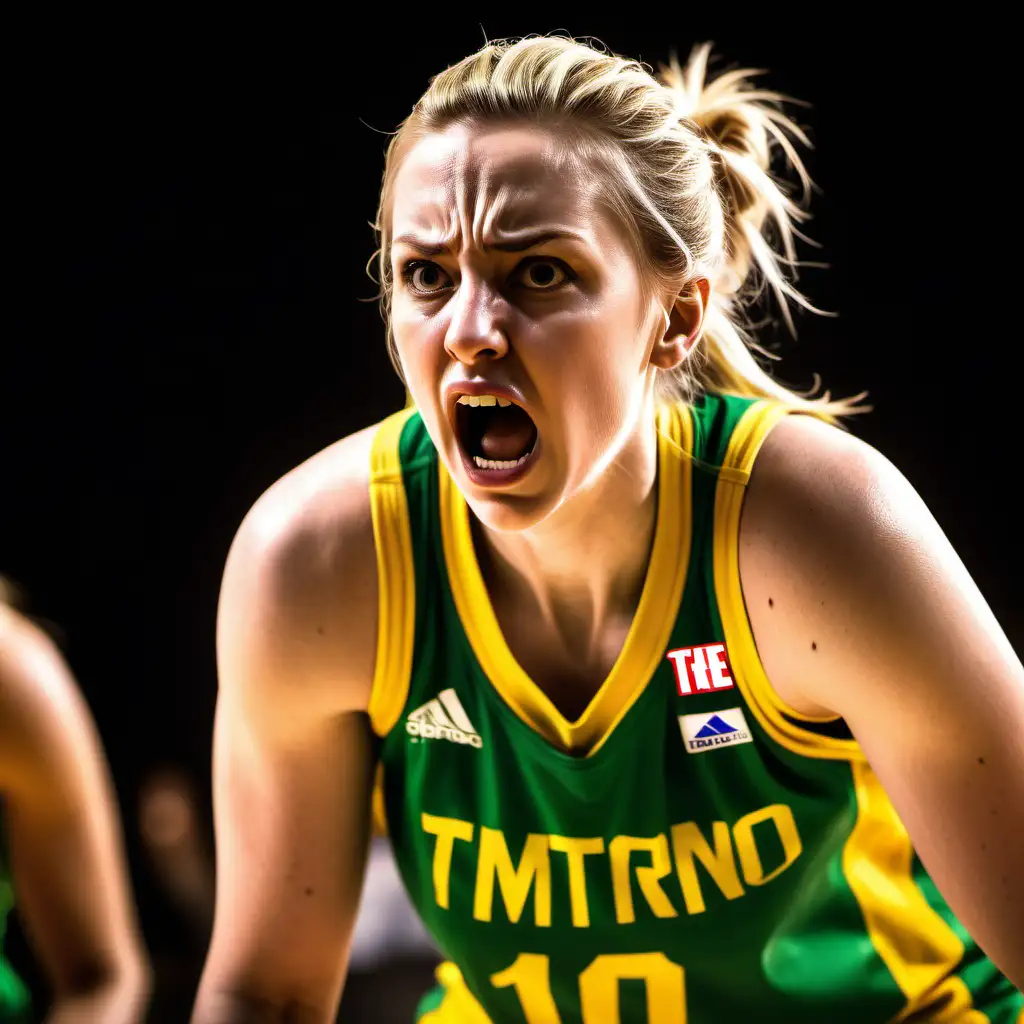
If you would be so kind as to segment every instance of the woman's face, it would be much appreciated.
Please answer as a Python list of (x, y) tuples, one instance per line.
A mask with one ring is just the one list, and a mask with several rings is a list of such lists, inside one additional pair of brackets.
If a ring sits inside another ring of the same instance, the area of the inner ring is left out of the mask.
[(566, 159), (566, 145), (553, 133), (533, 128), (501, 127), (480, 131), (460, 126), (424, 138), (407, 155), (395, 179), (391, 255), (394, 283), (392, 321), (396, 345), (409, 388), (439, 454), (476, 515), (492, 529), (515, 531), (537, 524), (595, 480), (637, 431), (653, 379), (651, 348), (666, 332), (665, 308), (655, 299), (645, 300), (632, 250), (622, 227), (600, 201), (598, 176), (580, 160)]

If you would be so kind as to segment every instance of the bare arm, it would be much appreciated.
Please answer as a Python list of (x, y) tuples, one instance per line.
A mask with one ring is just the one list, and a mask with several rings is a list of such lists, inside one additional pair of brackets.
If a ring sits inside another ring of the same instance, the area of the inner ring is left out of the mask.
[(741, 567), (748, 608), (765, 669), (782, 698), (803, 711), (827, 710), (844, 717), (902, 819), (925, 866), (960, 919), (990, 957), (1019, 988), (1024, 981), (1024, 669), (971, 578), (918, 495), (885, 458), (852, 437), (801, 417), (777, 426), (754, 468), (741, 534)]
[[(219, 693), (215, 728), (214, 802), (217, 849), (217, 898), (213, 935), (193, 1018), (196, 1024), (326, 1024), (336, 1017), (368, 847), (374, 758), (366, 707), (372, 678), (376, 639), (376, 568), (364, 465), (369, 466), (363, 435), (355, 435), (284, 479), (257, 504), (238, 533), (225, 570), (218, 621)], [(320, 478), (333, 479), (340, 455), (341, 469), (337, 486)]]
[(90, 713), (55, 645), (43, 632), (8, 609), (0, 609), (0, 699), (3, 703), (0, 742), (0, 785), (3, 789), (17, 908), (53, 988), (55, 998), (48, 1024), (67, 1024), (101, 1020), (115, 1024), (136, 1024), (144, 1019), (149, 986), (148, 970), (134, 915), (115, 799), (104, 756)]

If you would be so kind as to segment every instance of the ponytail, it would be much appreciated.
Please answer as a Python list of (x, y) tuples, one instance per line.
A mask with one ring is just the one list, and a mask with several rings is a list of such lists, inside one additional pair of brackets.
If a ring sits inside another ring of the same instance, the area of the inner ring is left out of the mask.
[[(711, 44), (695, 46), (684, 69), (675, 59), (658, 73), (659, 84), (668, 91), (680, 117), (690, 121), (707, 148), (713, 167), (715, 189), (721, 207), (723, 230), (722, 257), (712, 288), (700, 345), (675, 376), (673, 390), (686, 392), (703, 389), (747, 397), (771, 399), (833, 419), (869, 410), (861, 402), (865, 394), (834, 401), (827, 392), (816, 398), (792, 391), (770, 376), (760, 361), (774, 358), (756, 343), (746, 322), (746, 309), (769, 287), (792, 335), (796, 333), (790, 303), (822, 315), (793, 284), (798, 264), (793, 238), (804, 238), (797, 226), (811, 217), (805, 208), (813, 185), (793, 142), (811, 146), (806, 134), (779, 108), (783, 102), (798, 103), (776, 92), (752, 87), (751, 79), (762, 72), (746, 69), (730, 71), (709, 82), (706, 73)], [(802, 194), (798, 203), (769, 171), (774, 149), (780, 150), (801, 184)], [(777, 249), (768, 241), (777, 238)]]

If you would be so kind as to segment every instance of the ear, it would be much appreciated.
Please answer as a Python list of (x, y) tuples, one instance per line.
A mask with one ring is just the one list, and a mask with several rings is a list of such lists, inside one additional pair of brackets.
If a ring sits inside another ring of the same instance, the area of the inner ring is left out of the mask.
[(678, 294), (672, 302), (671, 308), (666, 310), (666, 326), (663, 336), (655, 341), (650, 360), (651, 364), (661, 370), (672, 370), (681, 364), (687, 357), (700, 337), (709, 300), (710, 286), (707, 278), (698, 278), (688, 284), (686, 290)]

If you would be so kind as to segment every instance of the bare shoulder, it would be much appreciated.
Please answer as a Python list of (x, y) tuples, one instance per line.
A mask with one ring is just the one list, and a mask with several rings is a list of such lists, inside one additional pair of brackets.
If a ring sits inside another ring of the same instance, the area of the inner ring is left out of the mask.
[(0, 712), (5, 718), (12, 706), (18, 705), (21, 692), (26, 686), (34, 668), (38, 667), (41, 661), (49, 661), (57, 655), (56, 647), (45, 632), (15, 608), (0, 601)]
[(960, 581), (966, 574), (925, 504), (901, 472), (877, 450), (850, 434), (811, 417), (794, 415), (781, 420), (768, 436), (755, 463), (744, 504), (740, 538), (741, 577), (750, 620), (765, 669), (781, 698), (798, 710), (812, 715), (835, 711), (835, 701), (822, 682), (823, 655), (839, 653), (865, 633), (850, 628), (854, 622), (881, 640), (895, 622), (884, 610), (898, 593), (909, 599), (916, 591), (921, 571)]
[[(755, 462), (747, 496), (745, 518), (754, 527), (781, 530), (794, 529), (793, 515), (798, 515), (805, 526), (813, 516), (816, 526), (848, 529), (852, 524), (876, 524), (885, 504), (905, 505), (907, 501), (921, 501), (901, 473), (881, 453), (853, 435), (811, 416), (791, 415), (781, 420), (768, 435)], [(815, 535), (803, 539), (813, 545)], [(896, 525), (892, 517), (887, 517), (890, 525)]]
[(333, 1019), (359, 893), (369, 829), (374, 754), (367, 710), (375, 668), (377, 621), (376, 557), (369, 489), (375, 427), (339, 441), (283, 477), (256, 502), (238, 531), (225, 567), (217, 625), (218, 693), (213, 756), (214, 802), (218, 872), (216, 919), (197, 1004), (196, 1019), (222, 1020), (230, 998), (265, 1007), (269, 1017), (307, 1006), (309, 1020)]
[(83, 730), (89, 731), (89, 711), (67, 664), (57, 645), (45, 631), (13, 608), (0, 603), (0, 789), (34, 780), (44, 762), (51, 761), (61, 752), (72, 759), (79, 753)]
[(0, 603), (0, 737), (22, 731), (27, 723), (46, 708), (59, 708), (73, 698), (74, 687), (64, 660), (56, 644), (44, 630), (14, 608)]
[(365, 710), (371, 689), (376, 649), (377, 599), (376, 559), (369, 491), (371, 452), (376, 425), (342, 439), (283, 476), (260, 497), (241, 524), (231, 548), (224, 573), (218, 617), (218, 661), (222, 697), (239, 688), (270, 702), (274, 710), (318, 715)]
[(810, 416), (792, 415), (781, 420), (767, 437), (755, 463), (746, 496), (741, 537), (748, 554), (776, 565), (784, 553), (786, 566), (792, 564), (800, 579), (822, 575), (823, 568), (843, 565), (853, 573), (861, 563), (859, 547), (900, 544), (938, 529), (919, 495), (902, 474), (884, 455), (853, 435)]

